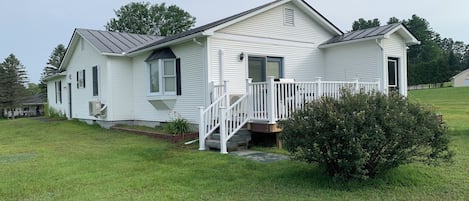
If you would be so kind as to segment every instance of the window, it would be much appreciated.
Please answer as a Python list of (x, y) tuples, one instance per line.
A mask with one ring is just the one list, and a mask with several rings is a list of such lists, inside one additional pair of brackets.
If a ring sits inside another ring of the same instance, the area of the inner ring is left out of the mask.
[(96, 66), (92, 67), (92, 68), (93, 90), (93, 96), (98, 96), (99, 94), (98, 88), (99, 89), (98, 83), (99, 85), (98, 80), (98, 68), (99, 67)]
[(149, 83), (149, 95), (181, 95), (180, 63), (180, 59), (159, 59), (149, 62), (148, 61)]
[(284, 11), (284, 25), (288, 26), (292, 26), (296, 25), (294, 23), (294, 10), (291, 8), (285, 8)]
[(62, 102), (62, 90), (61, 81), (56, 81), (55, 84), (56, 99), (56, 103), (61, 104)]
[(85, 70), (81, 70), (83, 71), (77, 71), (77, 87), (78, 89), (83, 88), (85, 88)]
[(283, 58), (277, 57), (249, 57), (248, 60), (248, 76), (254, 80), (251, 81), (255, 82), (259, 82), (266, 81), (268, 76), (272, 76), (276, 79), (282, 78), (283, 76)]
[(398, 75), (398, 59), (396, 58), (389, 58), (388, 61), (388, 86), (391, 88), (397, 88), (398, 86), (398, 80), (399, 82)]

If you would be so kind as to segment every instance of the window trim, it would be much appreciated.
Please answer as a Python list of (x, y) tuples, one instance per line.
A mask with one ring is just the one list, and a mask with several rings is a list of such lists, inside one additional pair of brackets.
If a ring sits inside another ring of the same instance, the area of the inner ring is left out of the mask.
[(77, 89), (82, 89), (86, 88), (86, 77), (85, 79), (86, 72), (84, 68), (83, 70), (81, 70), (77, 71)]
[(274, 62), (279, 62), (280, 66), (279, 67), (279, 79), (284, 78), (284, 62), (285, 58), (284, 57), (276, 56), (262, 56), (250, 55), (248, 56), (247, 71), (247, 75), (249, 78), (249, 60), (253, 59), (258, 61), (262, 61), (263, 62), (261, 68), (261, 74), (262, 78), (260, 82), (264, 82), (267, 81), (267, 64), (269, 61)]
[(55, 92), (56, 100), (56, 104), (62, 104), (62, 81), (56, 81), (55, 84)]
[[(147, 64), (147, 96), (151, 97), (152, 96), (159, 96), (172, 97), (176, 96), (181, 95), (181, 91), (180, 66), (180, 59), (178, 58), (167, 58), (165, 59), (159, 59), (146, 62)], [(151, 70), (152, 64), (156, 64), (158, 68), (158, 84), (159, 92), (152, 92), (151, 89), (151, 83), (152, 77)], [(165, 75), (164, 68), (164, 62), (167, 61), (171, 61), (175, 64), (173, 64), (174, 74), (170, 75)], [(167, 78), (174, 78), (175, 91), (166, 91), (165, 88), (165, 79), (169, 79)]]
[[(399, 58), (393, 57), (389, 57), (387, 63), (388, 63), (387, 67), (388, 77), (388, 87), (391, 88), (397, 88), (399, 85)], [(393, 85), (389, 84), (391, 83), (389, 77), (390, 79), (389, 70), (390, 67), (389, 64), (391, 62), (395, 63), (394, 70), (394, 80), (395, 84)]]

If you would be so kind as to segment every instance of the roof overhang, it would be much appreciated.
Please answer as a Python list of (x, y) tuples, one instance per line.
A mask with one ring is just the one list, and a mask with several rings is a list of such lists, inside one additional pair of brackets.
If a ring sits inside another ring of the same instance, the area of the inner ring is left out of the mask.
[(58, 79), (65, 77), (66, 77), (67, 73), (66, 75), (66, 72), (60, 72), (62, 73), (57, 73), (53, 75), (49, 76), (43, 79), (46, 81), (48, 81)]
[(194, 39), (192, 38), (197, 38), (203, 36), (207, 36), (208, 34), (204, 32), (199, 32), (197, 33), (183, 37), (173, 40), (169, 41), (159, 44), (153, 46), (140, 50), (133, 52), (128, 53), (124, 53), (125, 56), (133, 57), (134, 56), (139, 55), (145, 52), (152, 51), (158, 49), (159, 49), (173, 45), (178, 44), (189, 41), (191, 41)]

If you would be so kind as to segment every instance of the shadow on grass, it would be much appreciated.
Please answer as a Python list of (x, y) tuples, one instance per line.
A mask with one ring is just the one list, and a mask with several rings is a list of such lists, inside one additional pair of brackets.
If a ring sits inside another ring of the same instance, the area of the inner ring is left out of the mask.
[(431, 166), (427, 166), (420, 164), (410, 164), (401, 166), (376, 177), (364, 181), (356, 180), (351, 180), (347, 181), (327, 175), (325, 168), (316, 164), (309, 165), (304, 163), (297, 162), (296, 168), (292, 168), (275, 171), (270, 175), (272, 182), (279, 183), (279, 185), (290, 185), (302, 188), (314, 188), (327, 190), (344, 191), (355, 191), (370, 190), (378, 188), (382, 189), (390, 187), (411, 187), (430, 184), (434, 179), (438, 179), (438, 175), (432, 175)]

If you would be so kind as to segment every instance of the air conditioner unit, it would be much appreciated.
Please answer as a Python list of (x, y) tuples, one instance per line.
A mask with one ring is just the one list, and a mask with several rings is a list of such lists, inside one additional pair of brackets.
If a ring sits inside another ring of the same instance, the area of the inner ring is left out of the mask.
[(102, 105), (100, 101), (90, 101), (89, 104), (89, 115), (92, 116), (96, 116), (101, 115), (101, 109)]

